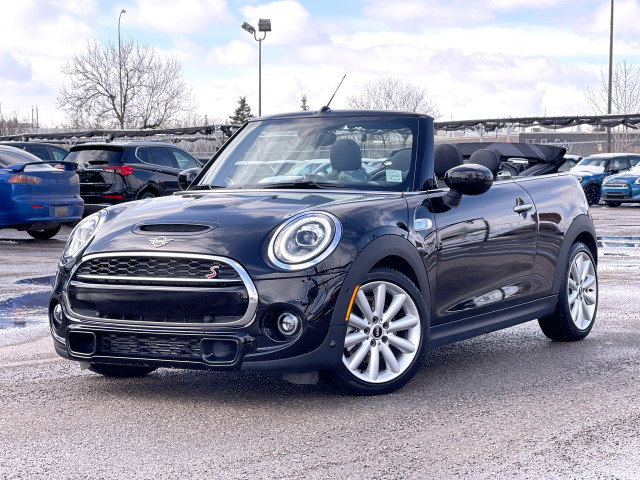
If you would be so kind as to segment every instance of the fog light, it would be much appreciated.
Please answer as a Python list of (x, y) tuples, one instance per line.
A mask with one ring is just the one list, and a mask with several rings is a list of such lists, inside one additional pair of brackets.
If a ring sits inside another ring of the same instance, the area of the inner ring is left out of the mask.
[(56, 304), (53, 310), (52, 317), (53, 323), (55, 328), (57, 329), (61, 328), (63, 321), (64, 318), (63, 311), (61, 304), (57, 303), (59, 304)]
[(278, 318), (277, 323), (277, 327), (280, 333), (286, 336), (291, 336), (297, 333), (300, 325), (300, 321), (298, 317), (291, 313), (282, 313)]

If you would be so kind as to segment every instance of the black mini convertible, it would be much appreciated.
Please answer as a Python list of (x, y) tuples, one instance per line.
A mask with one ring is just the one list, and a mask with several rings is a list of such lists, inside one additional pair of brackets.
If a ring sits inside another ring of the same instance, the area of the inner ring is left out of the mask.
[(321, 377), (339, 389), (358, 394), (383, 394), (400, 388), (418, 372), (427, 350), (536, 319), (546, 337), (559, 342), (585, 339), (594, 325), (598, 299), (596, 235), (585, 196), (574, 176), (564, 174), (530, 175), (492, 148), (476, 148), (466, 157), (455, 144), (435, 145), (433, 119), (419, 114), (369, 111), (333, 111), (325, 107), (317, 112), (302, 112), (259, 118), (246, 123), (201, 170), (187, 170), (180, 175), (182, 191), (172, 196), (115, 205), (85, 218), (72, 232), (62, 255), (49, 309), (51, 331), (56, 351), (65, 358), (81, 362), (96, 373), (117, 377), (142, 376), (159, 367), (281, 372), (294, 379)]

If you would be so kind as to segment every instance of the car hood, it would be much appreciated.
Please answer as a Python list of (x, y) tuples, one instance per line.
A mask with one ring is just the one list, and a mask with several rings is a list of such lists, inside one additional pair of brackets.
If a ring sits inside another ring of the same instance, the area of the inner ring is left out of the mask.
[[(284, 190), (237, 191), (184, 194), (127, 203), (109, 208), (107, 220), (100, 228), (84, 254), (105, 252), (146, 251), (193, 253), (225, 256), (239, 261), (254, 274), (262, 274), (274, 270), (263, 260), (270, 234), (287, 218), (305, 211), (329, 211), (340, 219), (346, 215), (352, 215), (356, 207), (361, 216), (383, 211), (393, 198), (400, 198), (406, 207), (401, 193), (394, 194), (369, 192), (342, 192), (317, 190), (293, 191)], [(209, 225), (214, 228), (206, 232), (186, 235), (160, 231), (140, 232), (138, 226), (151, 224), (160, 225), (169, 223)], [(170, 242), (155, 248), (150, 240), (163, 235)]]
[(577, 165), (571, 169), (570, 173), (581, 176), (588, 175), (595, 175), (604, 173), (604, 167), (597, 166), (583, 165)]
[(640, 177), (640, 173), (633, 174), (629, 173), (625, 173), (627, 174), (619, 174), (613, 175), (611, 176), (609, 181), (625, 181), (629, 183), (633, 183), (634, 181)]

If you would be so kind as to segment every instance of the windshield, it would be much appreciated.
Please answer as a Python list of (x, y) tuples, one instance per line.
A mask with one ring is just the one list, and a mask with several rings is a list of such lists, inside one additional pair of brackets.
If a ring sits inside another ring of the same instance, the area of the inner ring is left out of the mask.
[(585, 166), (592, 167), (600, 167), (605, 168), (608, 160), (608, 158), (596, 157), (588, 157), (583, 159), (577, 164), (575, 168), (578, 169)]
[(249, 123), (238, 136), (228, 145), (202, 179), (197, 188), (296, 188), (347, 188), (369, 190), (407, 191), (412, 186), (418, 118), (413, 117), (325, 117), (270, 120)]
[(97, 165), (116, 165), (122, 163), (122, 150), (120, 149), (115, 150), (103, 148), (98, 148), (94, 149), (81, 149), (72, 151), (66, 156), (65, 161), (77, 163), (79, 165), (84, 165), (88, 166)]

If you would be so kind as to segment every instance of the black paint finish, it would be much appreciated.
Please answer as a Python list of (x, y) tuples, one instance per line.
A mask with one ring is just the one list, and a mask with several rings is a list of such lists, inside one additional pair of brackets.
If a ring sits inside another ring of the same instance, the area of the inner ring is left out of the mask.
[[(420, 115), (412, 192), (351, 191), (344, 189), (192, 190), (149, 201), (133, 201), (108, 208), (108, 217), (83, 255), (119, 252), (214, 255), (235, 260), (244, 268), (257, 289), (258, 301), (253, 321), (246, 327), (203, 325), (131, 324), (100, 318), (79, 321), (68, 310), (68, 303), (81, 302), (87, 312), (110, 306), (118, 314), (170, 311), (174, 318), (184, 311), (194, 318), (201, 314), (202, 306), (221, 309), (233, 316), (246, 307), (246, 289), (232, 286), (218, 297), (199, 297), (190, 292), (151, 289), (140, 292), (116, 292), (98, 287), (81, 290), (69, 277), (74, 264), (60, 267), (50, 305), (63, 304), (65, 318), (59, 328), (52, 328), (56, 350), (63, 357), (84, 361), (193, 368), (239, 368), (245, 370), (302, 371), (336, 367), (341, 360), (346, 323), (345, 316), (353, 291), (375, 265), (393, 266), (414, 281), (425, 298), (432, 348), (530, 320), (553, 311), (558, 298), (558, 262), (576, 239), (596, 248), (593, 226), (581, 188), (573, 176), (555, 175), (494, 181), (486, 168), (464, 164), (448, 175), (448, 183), (461, 193), (457, 206), (446, 202), (447, 189), (434, 189), (433, 128), (432, 119)], [(333, 253), (312, 268), (292, 272), (278, 268), (268, 260), (267, 248), (274, 231), (287, 219), (302, 212), (328, 212), (338, 219), (342, 228), (341, 240)], [(188, 357), (117, 357), (101, 351), (129, 351), (120, 345), (96, 346), (96, 353), (84, 356), (70, 353), (65, 342), (71, 332), (94, 332), (98, 343), (128, 335), (140, 344), (153, 346), (164, 341), (188, 347)], [(232, 338), (238, 345), (238, 356), (223, 366), (194, 354), (214, 337)], [(289, 341), (270, 336), (268, 324), (276, 313), (287, 310), (301, 319), (301, 331)], [(192, 232), (166, 233), (142, 225), (202, 225)], [(150, 240), (162, 234), (171, 241), (155, 248)], [(281, 117), (289, 120), (322, 114), (309, 113)], [(215, 157), (194, 180), (196, 185), (215, 161)], [(329, 111), (321, 115), (346, 115)]]

